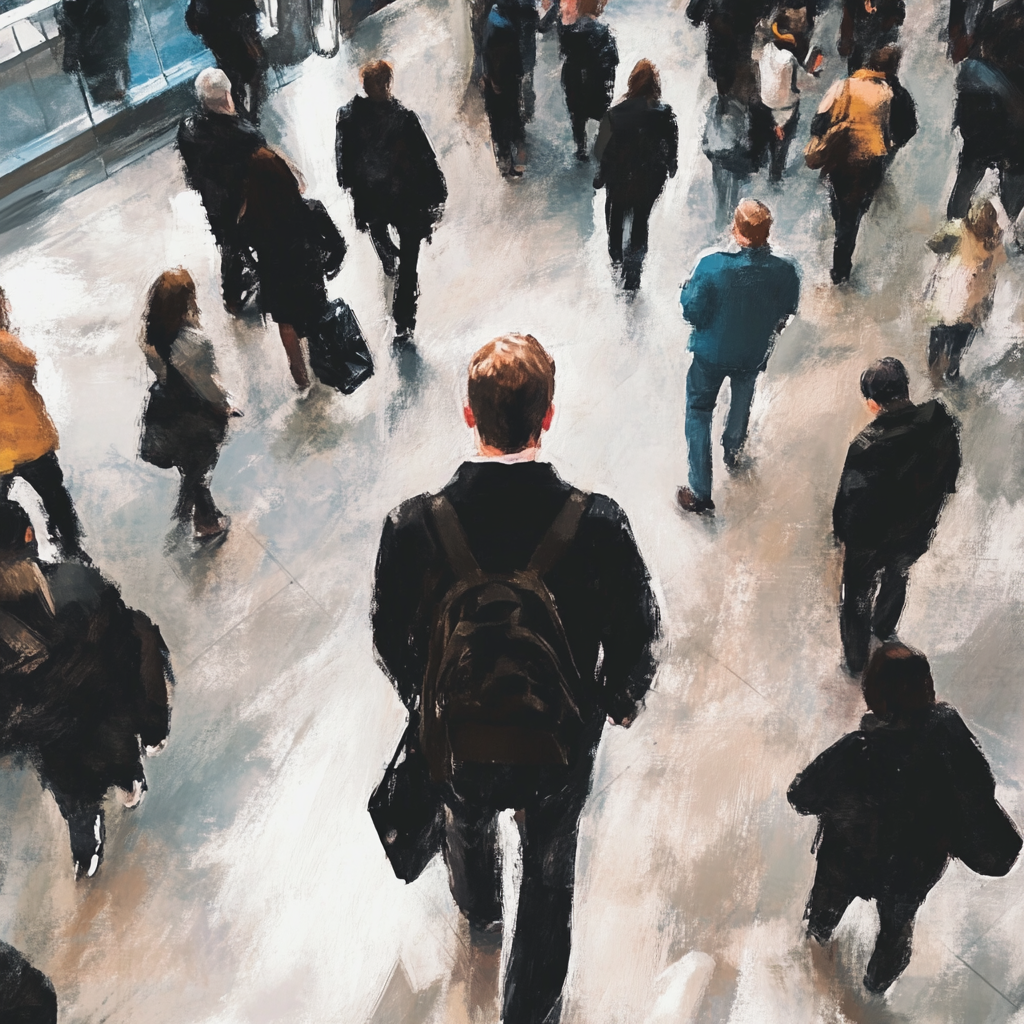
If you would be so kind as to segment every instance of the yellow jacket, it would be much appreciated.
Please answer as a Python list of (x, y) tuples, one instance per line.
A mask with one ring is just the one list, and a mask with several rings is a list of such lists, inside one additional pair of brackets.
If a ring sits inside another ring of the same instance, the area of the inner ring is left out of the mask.
[(36, 355), (10, 333), (0, 330), (0, 475), (10, 474), (16, 467), (35, 460), (55, 450), (59, 443), (57, 431), (46, 410), (42, 399), (34, 386)]
[(817, 111), (830, 114), (830, 133), (843, 133), (843, 164), (850, 165), (864, 164), (889, 154), (888, 135), (890, 108), (893, 92), (883, 73), (866, 69), (859, 69), (849, 78), (835, 83), (828, 91)]

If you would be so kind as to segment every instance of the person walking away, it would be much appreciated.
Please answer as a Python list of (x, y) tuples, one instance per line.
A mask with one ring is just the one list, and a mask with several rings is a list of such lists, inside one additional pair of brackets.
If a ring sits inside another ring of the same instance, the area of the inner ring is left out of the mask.
[(231, 81), (234, 105), (239, 112), (253, 123), (257, 123), (265, 89), (264, 80), (268, 64), (258, 24), (258, 8), (255, 0), (190, 0), (185, 16), (186, 25), (193, 34), (199, 36), (214, 56), (218, 66)]
[[(808, 58), (807, 25), (806, 9), (782, 9), (770, 26), (771, 37), (763, 49), (759, 62), (760, 100), (770, 112), (774, 123), (768, 139), (769, 163), (769, 180), (776, 183), (781, 182), (786, 165), (789, 147), (799, 122), (800, 91), (797, 85), (797, 77), (800, 70), (810, 75), (817, 75), (821, 65), (822, 56), (818, 52), (811, 58), (810, 68), (804, 64)], [(727, 209), (734, 209), (737, 203), (733, 202)]]
[(194, 281), (186, 270), (180, 268), (162, 273), (149, 291), (142, 344), (148, 363), (157, 379), (150, 389), (143, 417), (143, 431), (140, 454), (145, 461), (162, 468), (177, 468), (182, 480), (174, 515), (180, 522), (191, 522), (197, 539), (206, 540), (225, 535), (231, 520), (218, 509), (208, 484), (226, 436), (228, 417), (243, 415), (233, 404), (218, 378), (213, 346), (201, 328)]
[[(601, 123), (595, 145), (595, 156), (600, 166), (593, 182), (595, 189), (605, 188), (605, 210), (610, 260), (614, 268), (621, 268), (623, 284), (628, 294), (638, 291), (649, 238), (648, 223), (653, 208), (668, 178), (675, 176), (678, 165), (678, 125), (671, 106), (662, 102), (660, 76), (652, 61), (641, 59), (630, 72), (626, 96), (609, 109)], [(627, 218), (630, 222), (628, 244), (624, 249), (623, 238)]]
[(719, 233), (728, 225), (740, 199), (742, 189), (764, 164), (771, 140), (775, 135), (775, 125), (771, 113), (758, 96), (755, 74), (750, 67), (745, 66), (737, 71), (732, 89), (727, 93), (713, 96), (709, 102), (701, 148), (711, 164), (713, 186), (715, 194), (715, 228)]
[(737, 72), (741, 69), (750, 69), (754, 37), (759, 22), (768, 15), (773, 6), (768, 0), (689, 0), (685, 14), (695, 28), (705, 25), (707, 30), (706, 49), (708, 75), (716, 84), (719, 93), (725, 95), (733, 89)]
[(992, 308), (999, 269), (1007, 260), (997, 213), (990, 200), (979, 200), (973, 205), (966, 218), (948, 223), (928, 241), (928, 245), (939, 258), (927, 290), (926, 296), (939, 322), (931, 328), (928, 349), (928, 367), (937, 368), (942, 357), (946, 356), (945, 379), (951, 382), (959, 377), (961, 359), (977, 330), (983, 326)]
[[(470, 362), (465, 420), (477, 439), (477, 452), (438, 494), (425, 494), (403, 503), (386, 518), (378, 552), (372, 620), (377, 655), (412, 716), (421, 715), (422, 748), (448, 811), (443, 850), (454, 900), (468, 922), (471, 950), (497, 955), (503, 939), (502, 890), (497, 848), (497, 814), (514, 808), (522, 842), (522, 877), (515, 931), (507, 961), (501, 1019), (507, 1024), (557, 1023), (570, 952), (578, 821), (590, 790), (595, 753), (607, 718), (627, 727), (640, 711), (655, 670), (654, 644), (660, 633), (659, 614), (646, 568), (623, 510), (608, 496), (579, 492), (536, 456), (553, 416), (555, 363), (533, 336), (512, 333), (492, 340)], [(440, 658), (456, 671), (437, 671)]]
[(300, 340), (314, 330), (327, 310), (325, 253), (312, 209), (303, 199), (300, 185), (287, 161), (272, 150), (260, 147), (252, 156), (243, 188), (243, 205), (239, 224), (245, 244), (255, 253), (261, 313), (272, 317), (277, 324), (294, 382), (301, 391), (311, 385)]
[(239, 315), (255, 292), (255, 272), (248, 264), (238, 224), (243, 199), (242, 188), (251, 158), (258, 148), (267, 146), (265, 138), (252, 123), (238, 116), (232, 95), (230, 81), (221, 69), (207, 68), (196, 77), (196, 91), (200, 104), (199, 110), (180, 121), (177, 137), (177, 147), (182, 158), (187, 184), (200, 195), (217, 245), (221, 252), (221, 277), (224, 306), (230, 314)]
[(808, 167), (820, 169), (829, 189), (835, 233), (831, 279), (835, 285), (848, 281), (852, 270), (852, 260), (861, 221), (882, 182), (891, 159), (916, 131), (917, 123), (909, 93), (900, 85), (896, 91), (889, 79), (898, 71), (899, 51), (890, 46), (872, 55), (865, 66), (850, 77), (835, 83), (826, 94), (811, 125), (811, 138), (805, 154)]
[(843, 0), (843, 11), (840, 29), (840, 38), (837, 49), (839, 54), (848, 58), (848, 74), (852, 75), (863, 67), (870, 55), (886, 47), (898, 45), (900, 29), (906, 18), (906, 0)]
[(0, 287), (0, 500), (7, 498), (16, 476), (24, 480), (36, 491), (42, 502), (50, 537), (64, 558), (89, 559), (81, 546), (82, 528), (71, 497), (64, 483), (63, 473), (56, 454), (59, 444), (58, 433), (35, 386), (37, 356), (12, 333), (10, 317), (11, 308), (4, 291)]
[(126, 607), (117, 587), (92, 566), (77, 562), (41, 563), (29, 516), (18, 504), (0, 500), (0, 751), (26, 757), (37, 771), (44, 789), (50, 790), (67, 825), (75, 874), (78, 880), (94, 876), (103, 858), (105, 813), (102, 804), (107, 790), (116, 786), (126, 807), (138, 806), (147, 788), (141, 754), (162, 748), (170, 729), (169, 695), (174, 681), (168, 652), (158, 627), (142, 612)]
[[(356, 96), (337, 113), (336, 158), (338, 185), (351, 193), (357, 227), (368, 233), (386, 276), (397, 278), (392, 311), (396, 329), (395, 346), (403, 347), (412, 342), (416, 323), (418, 287), (417, 268), (421, 242), (429, 239), (442, 214), (448, 188), (435, 154), (416, 114), (392, 97), (393, 67), (387, 61), (376, 61), (363, 66), (360, 76), (367, 96)], [(391, 227), (398, 234), (399, 246), (391, 238)]]
[(928, 550), (942, 509), (949, 495), (954, 492), (961, 463), (959, 424), (937, 398), (917, 405), (910, 402), (908, 373), (900, 360), (890, 357), (874, 363), (863, 372), (859, 386), (873, 420), (850, 444), (833, 509), (833, 529), (836, 539), (844, 545), (840, 630), (846, 669), (852, 676), (861, 673), (867, 661), (872, 634), (884, 642), (894, 637), (906, 598), (910, 567)]
[(516, 19), (517, 12), (515, 0), (503, 0), (492, 5), (484, 24), (482, 56), (485, 108), (489, 121), (495, 159), (500, 173), (507, 179), (521, 177), (525, 167), (525, 158), (518, 158), (519, 150), (525, 151), (525, 114), (522, 101), (522, 90), (526, 67), (522, 47), (522, 35)]
[[(559, 25), (559, 43), (563, 61), (561, 78), (578, 160), (587, 161), (587, 122), (592, 119), (601, 122), (611, 105), (619, 56), (614, 37), (607, 25), (599, 20), (598, 0), (581, 0), (574, 8), (567, 6), (562, 10), (563, 19)], [(573, 21), (566, 20), (572, 10), (578, 14)]]
[(954, 856), (979, 873), (1004, 876), (1016, 860), (1023, 842), (1017, 829), (995, 798), (995, 780), (978, 742), (952, 705), (936, 701), (930, 666), (925, 655), (899, 643), (886, 643), (875, 651), (864, 678), (864, 697), (869, 711), (856, 729), (831, 746), (795, 777), (787, 796), (797, 813), (818, 816), (817, 868), (805, 915), (808, 936), (823, 945), (830, 941), (847, 908), (856, 898), (875, 901), (881, 926), (862, 982), (869, 992), (879, 994), (888, 990), (911, 962), (914, 916)]
[(694, 513), (713, 512), (711, 425), (719, 392), (727, 376), (731, 385), (730, 409), (722, 441), (726, 466), (730, 471), (740, 468), (757, 378), (766, 368), (775, 340), (799, 307), (800, 277), (796, 263), (773, 253), (768, 241), (772, 220), (768, 207), (747, 198), (736, 207), (733, 232), (738, 251), (715, 251), (702, 257), (683, 286), (680, 300), (684, 317), (692, 326), (688, 346), (693, 355), (687, 377), (685, 432), (688, 454), (688, 486), (678, 487), (676, 501), (681, 510)]

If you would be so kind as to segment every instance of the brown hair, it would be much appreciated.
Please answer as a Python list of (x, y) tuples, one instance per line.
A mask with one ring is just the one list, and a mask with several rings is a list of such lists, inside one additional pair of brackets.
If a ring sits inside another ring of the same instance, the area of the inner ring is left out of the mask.
[(772, 223), (772, 215), (767, 206), (755, 200), (749, 199), (743, 199), (737, 206), (734, 217), (734, 227), (737, 233), (749, 242), (752, 247), (760, 247), (767, 243)]
[(169, 360), (171, 346), (192, 312), (198, 312), (195, 284), (189, 272), (183, 268), (179, 267), (161, 274), (153, 284), (148, 295), (145, 319), (145, 335), (147, 344), (153, 347), (164, 361)]
[(0, 286), (0, 331), (10, 332), (11, 327), (10, 322), (10, 317), (6, 295), (5, 291)]
[(872, 655), (863, 679), (863, 694), (868, 708), (882, 719), (890, 720), (924, 708), (935, 702), (934, 686), (929, 663), (925, 655), (897, 641), (883, 643)]
[(661, 100), (661, 86), (659, 73), (654, 63), (645, 58), (637, 62), (629, 76), (627, 88), (627, 98), (632, 99), (641, 97), (651, 100)]
[(387, 99), (388, 93), (393, 81), (393, 65), (385, 60), (376, 60), (363, 65), (360, 72), (361, 80), (367, 95), (371, 100), (382, 101)]
[(268, 148), (261, 147), (252, 156), (243, 189), (245, 204), (244, 222), (263, 239), (275, 242), (282, 237), (289, 237), (304, 217), (303, 202), (299, 187), (292, 170), (281, 156)]
[(994, 248), (1002, 238), (1002, 229), (999, 224), (997, 211), (990, 200), (986, 199), (975, 202), (971, 207), (966, 218), (966, 225), (973, 235), (985, 244), (987, 248)]
[(898, 70), (903, 51), (897, 46), (889, 44), (869, 54), (864, 65), (867, 69), (889, 75), (895, 75)]
[(468, 379), (468, 399), (480, 439), (486, 444), (506, 453), (521, 452), (539, 439), (544, 418), (553, 400), (555, 381), (555, 362), (533, 335), (513, 333), (497, 337), (478, 350), (470, 361)]

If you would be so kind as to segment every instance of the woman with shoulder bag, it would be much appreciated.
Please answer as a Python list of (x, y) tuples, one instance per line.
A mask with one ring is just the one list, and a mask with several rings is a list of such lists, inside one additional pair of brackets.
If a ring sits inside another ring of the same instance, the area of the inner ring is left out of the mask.
[(210, 492), (209, 480), (226, 436), (228, 418), (243, 415), (231, 405), (230, 398), (218, 378), (213, 345), (201, 329), (194, 281), (186, 270), (180, 268), (162, 273), (150, 290), (141, 345), (157, 379), (150, 389), (144, 413), (140, 458), (161, 468), (177, 468), (181, 476), (181, 487), (173, 515), (183, 522), (192, 519), (196, 539), (205, 540), (225, 535), (231, 519), (221, 513)]

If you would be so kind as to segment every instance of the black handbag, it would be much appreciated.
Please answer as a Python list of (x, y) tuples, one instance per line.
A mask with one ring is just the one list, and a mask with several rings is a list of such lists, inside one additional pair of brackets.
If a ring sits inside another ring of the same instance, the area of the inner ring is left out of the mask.
[(418, 715), (413, 714), (383, 778), (369, 800), (368, 809), (385, 852), (396, 876), (407, 883), (414, 882), (441, 848), (444, 833), (445, 815), (439, 788), (430, 780), (428, 766), (420, 746)]
[(951, 853), (973, 871), (982, 875), (1000, 877), (1006, 875), (1016, 861), (1024, 842), (1016, 826), (996, 799), (992, 798), (977, 800), (963, 800), (960, 807), (958, 835)]
[(347, 251), (347, 245), (323, 203), (315, 199), (305, 199), (304, 201), (310, 215), (310, 229), (313, 241), (319, 253), (325, 277), (329, 280), (334, 278), (339, 273)]
[(359, 324), (352, 309), (342, 299), (335, 299), (329, 305), (325, 315), (310, 333), (308, 338), (310, 362), (313, 372), (323, 384), (335, 388), (345, 394), (351, 394), (374, 373), (373, 361)]

